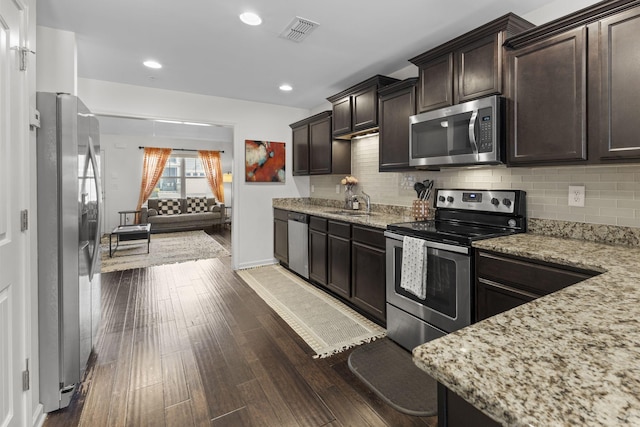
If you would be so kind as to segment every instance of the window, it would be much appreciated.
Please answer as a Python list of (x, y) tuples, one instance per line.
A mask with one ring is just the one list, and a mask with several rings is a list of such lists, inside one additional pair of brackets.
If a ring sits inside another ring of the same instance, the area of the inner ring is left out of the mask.
[(185, 198), (188, 196), (198, 196), (213, 197), (211, 189), (206, 178), (206, 175), (201, 161), (197, 154), (190, 155), (180, 154), (172, 154), (167, 162), (165, 168), (156, 188), (150, 198)]

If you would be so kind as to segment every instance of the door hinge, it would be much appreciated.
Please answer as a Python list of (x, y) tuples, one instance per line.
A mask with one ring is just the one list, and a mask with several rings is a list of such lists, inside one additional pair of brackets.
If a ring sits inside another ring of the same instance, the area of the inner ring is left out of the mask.
[(30, 388), (30, 380), (29, 363), (29, 359), (26, 359), (26, 370), (22, 372), (23, 387), (23, 391), (28, 391)]
[(28, 209), (27, 211), (26, 209), (21, 211), (21, 222), (20, 220), (21, 226), (21, 231), (25, 231), (28, 230), (29, 223), (28, 220)]

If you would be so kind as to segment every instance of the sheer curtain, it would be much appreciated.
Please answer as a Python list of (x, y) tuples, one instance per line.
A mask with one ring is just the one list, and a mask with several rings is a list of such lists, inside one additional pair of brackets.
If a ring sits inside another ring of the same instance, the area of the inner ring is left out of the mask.
[(140, 210), (143, 203), (149, 198), (162, 175), (166, 164), (170, 156), (172, 149), (170, 148), (164, 148), (144, 147), (144, 153), (142, 179), (139, 198), (136, 210)]
[(198, 152), (204, 168), (208, 182), (217, 201), (224, 204), (224, 193), (223, 180), (221, 168), (220, 155), (220, 151), (210, 151), (202, 150)]

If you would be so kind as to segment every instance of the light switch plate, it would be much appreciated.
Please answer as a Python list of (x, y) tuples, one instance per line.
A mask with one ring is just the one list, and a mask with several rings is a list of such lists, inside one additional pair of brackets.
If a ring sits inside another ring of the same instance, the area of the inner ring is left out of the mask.
[(585, 186), (571, 186), (570, 184), (568, 194), (568, 206), (584, 207), (585, 203)]
[(336, 191), (335, 189), (336, 194), (339, 194), (340, 192), (340, 184), (337, 184), (336, 187)]

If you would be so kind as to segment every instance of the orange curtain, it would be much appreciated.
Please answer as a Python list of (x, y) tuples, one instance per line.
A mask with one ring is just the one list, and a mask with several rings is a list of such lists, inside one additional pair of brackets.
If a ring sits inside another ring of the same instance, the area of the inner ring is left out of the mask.
[(221, 168), (220, 155), (220, 151), (209, 151), (203, 150), (198, 152), (200, 158), (204, 167), (208, 182), (217, 201), (224, 204), (224, 195), (223, 178)]
[(140, 210), (143, 203), (147, 201), (157, 184), (164, 170), (166, 163), (170, 156), (172, 150), (169, 148), (161, 148), (145, 147), (144, 152), (142, 180), (140, 190), (139, 198), (136, 210)]

